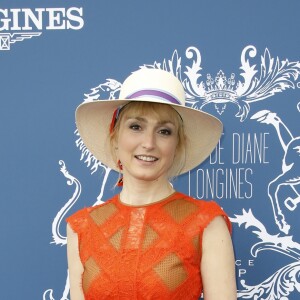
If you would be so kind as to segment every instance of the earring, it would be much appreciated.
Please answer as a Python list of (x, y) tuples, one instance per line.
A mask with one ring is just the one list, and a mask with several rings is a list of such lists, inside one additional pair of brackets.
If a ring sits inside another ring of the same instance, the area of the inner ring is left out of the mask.
[[(119, 174), (119, 178), (117, 182), (117, 186), (119, 186), (119, 187), (123, 186), (123, 177), (121, 171)], [(117, 163), (117, 165), (120, 171), (124, 170), (123, 169), (123, 168), (122, 164), (120, 160), (118, 160)]]
[(120, 177), (118, 180), (117, 185), (118, 187), (122, 187), (123, 185), (123, 177)]
[(123, 170), (123, 168), (122, 164), (120, 160), (118, 160), (117, 164), (119, 169), (122, 170)]

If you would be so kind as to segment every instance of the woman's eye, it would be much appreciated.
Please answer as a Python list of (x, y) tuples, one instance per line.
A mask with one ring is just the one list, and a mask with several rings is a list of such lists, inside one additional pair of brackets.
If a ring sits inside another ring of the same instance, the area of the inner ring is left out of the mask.
[(136, 131), (141, 129), (141, 126), (137, 124), (132, 124), (128, 127), (131, 129), (135, 131)]
[(163, 135), (171, 135), (172, 133), (173, 132), (169, 129), (163, 129), (159, 130), (159, 133)]

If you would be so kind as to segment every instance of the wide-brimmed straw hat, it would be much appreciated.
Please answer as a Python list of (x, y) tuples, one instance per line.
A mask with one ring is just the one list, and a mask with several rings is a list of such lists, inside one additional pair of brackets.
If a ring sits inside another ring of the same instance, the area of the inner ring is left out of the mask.
[(76, 123), (80, 136), (88, 150), (100, 161), (105, 165), (119, 172), (118, 167), (111, 153), (109, 138), (110, 132), (109, 130), (113, 115), (117, 108), (129, 102), (142, 101), (167, 104), (171, 105), (180, 115), (183, 121), (184, 131), (187, 138), (186, 153), (185, 151), (186, 159), (180, 174), (184, 173), (194, 168), (206, 159), (216, 146), (220, 138), (223, 127), (221, 122), (215, 117), (207, 113), (191, 108), (185, 106), (185, 91), (179, 79), (169, 72), (159, 69), (153, 69), (143, 68), (131, 74), (124, 82), (120, 90), (119, 99), (100, 100), (85, 102), (79, 105), (76, 111)]

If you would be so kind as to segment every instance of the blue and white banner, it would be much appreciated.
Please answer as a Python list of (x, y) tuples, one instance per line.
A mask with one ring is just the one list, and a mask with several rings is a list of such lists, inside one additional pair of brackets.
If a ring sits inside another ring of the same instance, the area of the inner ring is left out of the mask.
[(300, 299), (300, 97), (300, 49), (299, 20), (300, 4), (299, 0), (281, 1), (260, 0), (244, 1), (233, 0), (197, 1), (94, 1), (90, 0), (16, 1), (2, 0), (0, 7), (1, 127), (1, 175), (0, 204), (2, 216), (0, 222), (2, 264), (0, 275), (2, 290), (1, 299), (17, 299), (70, 300), (66, 255), (65, 219), (78, 209), (103, 202), (119, 191), (114, 185), (117, 174), (95, 159), (86, 148), (76, 130), (74, 115), (76, 107), (84, 101), (117, 98), (123, 80), (132, 72), (140, 68), (157, 68), (166, 70), (177, 76), (185, 87), (188, 106), (211, 113), (225, 123), (222, 139), (208, 159), (201, 165), (174, 181), (175, 188), (198, 199), (214, 199), (225, 209), (233, 224), (233, 241), (235, 250), (238, 299), (295, 300)]

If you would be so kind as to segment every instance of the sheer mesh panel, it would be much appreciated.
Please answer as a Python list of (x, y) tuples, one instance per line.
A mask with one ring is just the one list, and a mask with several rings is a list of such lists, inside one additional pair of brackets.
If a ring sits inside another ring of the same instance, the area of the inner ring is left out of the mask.
[(93, 280), (98, 276), (100, 272), (100, 268), (92, 257), (90, 257), (86, 262), (84, 265), (84, 271), (82, 279), (82, 286), (85, 293), (88, 289)]
[(186, 218), (191, 214), (195, 212), (198, 208), (196, 205), (183, 199), (178, 199), (178, 200), (170, 202), (164, 206), (164, 208), (171, 216), (175, 221), (180, 222), (184, 220)]
[(143, 250), (147, 249), (159, 236), (158, 235), (151, 227), (147, 225), (145, 230), (145, 234), (142, 246)]
[(195, 236), (192, 240), (192, 242), (198, 254), (200, 251), (200, 245), (199, 236)]
[(181, 260), (180, 259), (175, 253), (171, 253), (154, 267), (155, 272), (158, 274), (166, 286), (171, 290), (172, 290), (176, 289), (179, 285), (183, 283), (187, 277), (187, 273), (185, 270)]
[(120, 250), (122, 236), (123, 234), (124, 229), (123, 227), (121, 228), (112, 236), (111, 235), (110, 241), (112, 245), (113, 245), (116, 250)]
[(116, 206), (112, 203), (111, 203), (104, 206), (100, 206), (99, 208), (93, 210), (90, 214), (90, 215), (94, 221), (97, 225), (101, 225), (114, 214), (117, 210)]

